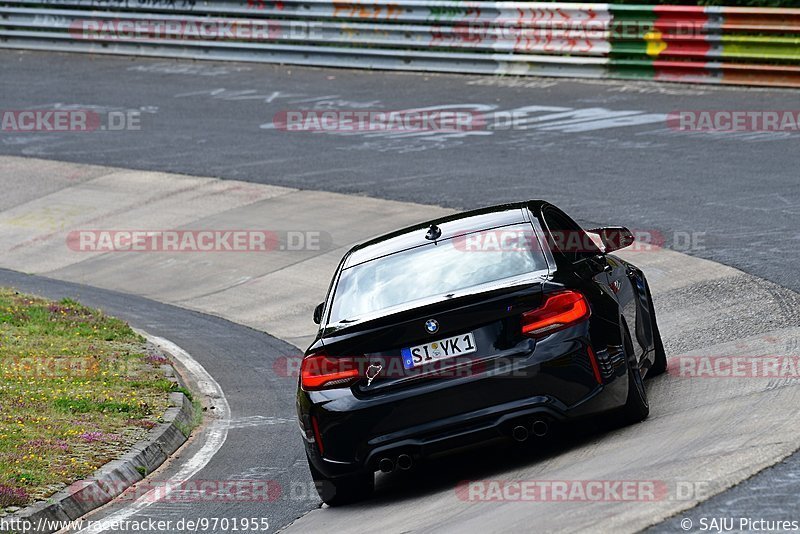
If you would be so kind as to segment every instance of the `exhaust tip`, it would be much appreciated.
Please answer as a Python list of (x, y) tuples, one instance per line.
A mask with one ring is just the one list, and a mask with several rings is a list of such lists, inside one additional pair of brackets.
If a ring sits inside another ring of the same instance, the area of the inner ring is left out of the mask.
[(515, 440), (519, 442), (523, 442), (527, 440), (529, 436), (528, 429), (521, 425), (517, 425), (512, 430), (512, 436)]
[(410, 455), (406, 454), (400, 454), (397, 459), (397, 466), (401, 469), (406, 470), (410, 469), (413, 465), (413, 459)]
[(543, 420), (537, 420), (533, 422), (532, 427), (533, 434), (538, 437), (543, 437), (548, 434), (549, 430), (549, 426), (547, 422)]
[(389, 473), (393, 471), (395, 467), (395, 464), (393, 460), (389, 458), (383, 458), (379, 460), (378, 466), (381, 472), (385, 473)]

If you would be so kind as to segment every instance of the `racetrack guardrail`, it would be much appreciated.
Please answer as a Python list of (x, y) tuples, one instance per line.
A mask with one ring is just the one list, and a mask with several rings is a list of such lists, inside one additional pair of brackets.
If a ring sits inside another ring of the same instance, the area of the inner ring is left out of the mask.
[(417, 0), (376, 1), (322, 0), (44, 0), (0, 1), (0, 48), (6, 48), (278, 63), (321, 66), (465, 73), (643, 79), (685, 82), (800, 87), (800, 9), (675, 6), (644, 6), (589, 3), (566, 3)]

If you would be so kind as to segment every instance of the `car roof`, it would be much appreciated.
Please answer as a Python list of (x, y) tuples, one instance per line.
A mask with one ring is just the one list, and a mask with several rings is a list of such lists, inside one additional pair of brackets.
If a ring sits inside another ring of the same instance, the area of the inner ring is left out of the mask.
[(465, 234), (529, 221), (528, 208), (532, 208), (534, 204), (541, 204), (543, 201), (529, 201), (497, 205), (456, 214), (424, 222), (385, 234), (355, 246), (350, 250), (343, 263), (343, 269), (395, 253), (431, 243), (425, 236), (432, 225), (437, 225), (441, 231), (441, 236), (436, 240), (440, 241)]

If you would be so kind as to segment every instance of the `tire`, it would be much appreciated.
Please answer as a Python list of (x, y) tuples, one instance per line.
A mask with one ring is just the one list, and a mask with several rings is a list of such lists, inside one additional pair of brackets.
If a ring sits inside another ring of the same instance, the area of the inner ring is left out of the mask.
[(643, 379), (639, 370), (636, 365), (630, 336), (626, 327), (625, 332), (624, 347), (627, 358), (628, 392), (626, 402), (620, 413), (620, 422), (624, 425), (629, 425), (640, 422), (647, 418), (649, 414), (649, 405)]
[(667, 369), (667, 360), (656, 318), (654, 307), (652, 302), (652, 298), (648, 289), (649, 308), (653, 333), (654, 349), (654, 362), (647, 374), (647, 378), (651, 378), (663, 374)]
[(369, 498), (374, 490), (374, 472), (360, 473), (342, 477), (332, 478), (326, 477), (316, 469), (307, 457), (310, 471), (318, 493), (322, 501), (332, 507), (349, 504)]

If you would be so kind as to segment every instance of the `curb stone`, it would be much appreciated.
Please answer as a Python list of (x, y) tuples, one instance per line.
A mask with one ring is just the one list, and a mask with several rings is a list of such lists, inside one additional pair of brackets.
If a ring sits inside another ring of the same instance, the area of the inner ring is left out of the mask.
[[(192, 428), (195, 418), (194, 405), (183, 392), (171, 392), (170, 397), (170, 406), (163, 415), (163, 422), (151, 430), (146, 438), (133, 445), (131, 449), (119, 458), (102, 466), (89, 477), (75, 482), (45, 500), (37, 502), (2, 518), (6, 525), (21, 524), (26, 521), (32, 526), (27, 532), (50, 534), (58, 529), (43, 526), (48, 523), (76, 520), (89, 512), (106, 504), (135, 484), (145, 479), (146, 475), (159, 467), (178, 449), (187, 441), (188, 437), (181, 429)], [(171, 365), (163, 365), (162, 369), (167, 377), (176, 380), (181, 387), (184, 383)], [(148, 342), (148, 350), (166, 353), (163, 349), (157, 348)], [(10, 530), (0, 530), (4, 533), (17, 533)]]

